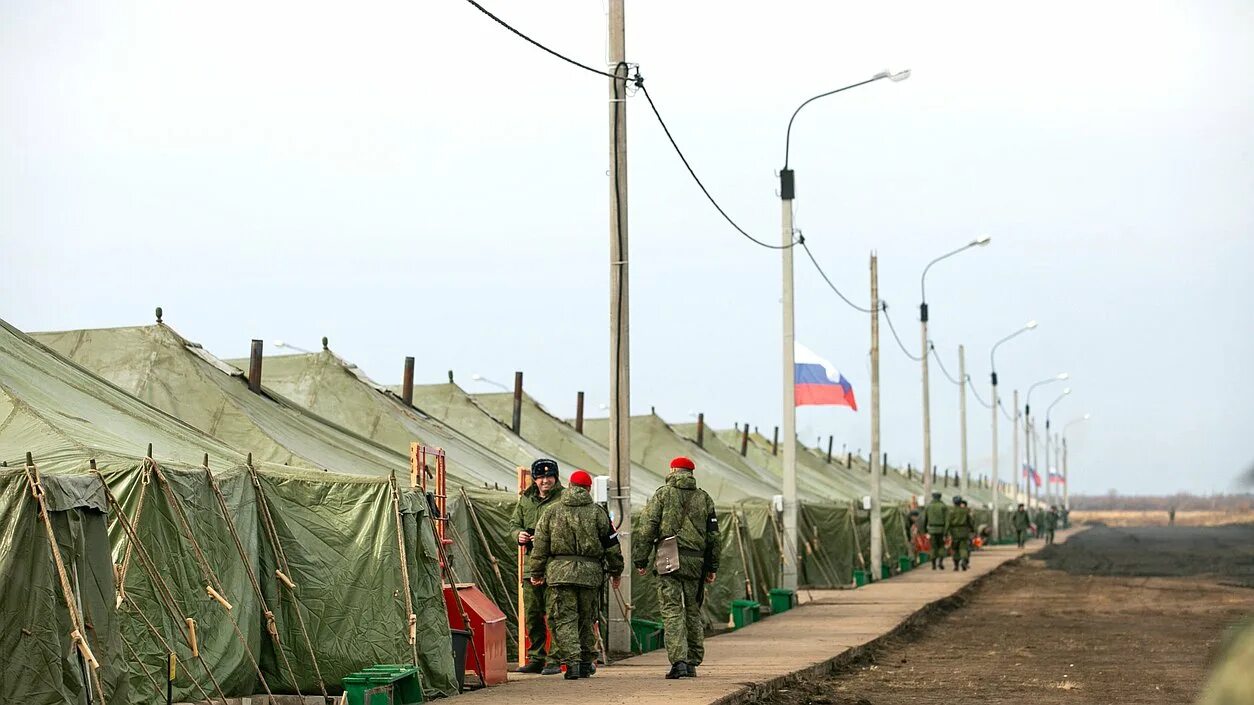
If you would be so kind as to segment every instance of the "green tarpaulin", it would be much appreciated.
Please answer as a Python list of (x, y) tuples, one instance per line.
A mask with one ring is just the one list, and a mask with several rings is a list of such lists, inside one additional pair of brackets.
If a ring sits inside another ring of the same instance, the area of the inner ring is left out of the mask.
[[(70, 641), (72, 617), (31, 487), (36, 472), (26, 466), (26, 452), (33, 457), (75, 606), (85, 625), (86, 639), (98, 661), (107, 703), (152, 703), (161, 695), (168, 647), (181, 662), (175, 698), (197, 701), (208, 695), (246, 696), (270, 691), (317, 693), (319, 677), (333, 692), (342, 676), (378, 662), (416, 661), (431, 694), (455, 692), (450, 639), (425, 501), (413, 491), (393, 491), (385, 477), (402, 459), (372, 466), (365, 459), (392, 455), (365, 440), (329, 454), (335, 463), (362, 464), (362, 474), (348, 475), (258, 462), (252, 479), (240, 450), (144, 403), (0, 322), (0, 457), (9, 467), (0, 469), (0, 669), (0, 702), (43, 703), (79, 702), (85, 674)], [(258, 442), (258, 450), (297, 464), (326, 468), (316, 452), (351, 433), (322, 429), (313, 415), (290, 407), (267, 420), (269, 398), (253, 394), (257, 402), (233, 393), (234, 375), (161, 330), (149, 330), (155, 346), (132, 351), (141, 363), (125, 365), (121, 354), (111, 357), (120, 381), (146, 380), (140, 388), (218, 429), (233, 428)], [(215, 404), (216, 418), (194, 413), (193, 386), (175, 387), (190, 379), (202, 384), (200, 399)], [(199, 657), (191, 657), (186, 618), (195, 619)], [(201, 464), (207, 455), (215, 470), (221, 501)], [(208, 595), (211, 586), (231, 604), (229, 612)], [(409, 609), (416, 615), (415, 645), (409, 645)], [(296, 587), (288, 589), (274, 570), (281, 564)], [(115, 578), (115, 565), (127, 564), (121, 593)], [(94, 348), (80, 336), (75, 354)], [(301, 449), (298, 453), (275, 441), (280, 436)], [(133, 519), (134, 541), (120, 517)], [(208, 367), (178, 358), (189, 352)], [(106, 483), (119, 505), (107, 503)], [(154, 460), (144, 458), (149, 442)]]

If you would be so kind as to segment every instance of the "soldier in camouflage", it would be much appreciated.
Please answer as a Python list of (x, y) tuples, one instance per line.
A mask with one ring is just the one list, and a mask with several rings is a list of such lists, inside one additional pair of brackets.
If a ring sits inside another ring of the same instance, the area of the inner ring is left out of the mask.
[(570, 484), (556, 504), (542, 513), (536, 527), (530, 569), (531, 585), (547, 589), (547, 612), (553, 637), (552, 657), (566, 666), (565, 680), (591, 676), (595, 671), (596, 648), (592, 626), (597, 617), (600, 591), (608, 574), (614, 587), (618, 587), (624, 566), (617, 535), (605, 510), (593, 503), (589, 490), (592, 484), (590, 475), (581, 470), (571, 473)]
[(524, 574), (519, 577), (522, 582), (525, 608), (523, 617), (530, 643), (527, 653), (527, 663), (516, 670), (521, 673), (542, 673), (547, 676), (560, 673), (560, 664), (555, 660), (548, 658), (546, 647), (546, 588), (542, 585), (532, 585), (526, 578), (530, 570), (533, 536), (542, 514), (557, 502), (564, 490), (560, 481), (557, 462), (543, 458), (535, 461), (531, 466), (532, 485), (520, 495), (510, 520), (512, 539), (529, 550), (524, 565)]
[(951, 540), (951, 550), (953, 557), (955, 571), (968, 569), (970, 557), (970, 539), (975, 529), (973, 519), (965, 502), (960, 496), (955, 496), (953, 500), (954, 506), (948, 512), (945, 529)]
[(933, 570), (944, 569), (944, 544), (946, 529), (946, 520), (949, 510), (942, 501), (940, 492), (933, 492), (931, 501), (925, 508), (923, 519), (930, 543), (931, 553), (931, 566)]
[(1056, 506), (1051, 505), (1044, 517), (1044, 527), (1045, 541), (1047, 545), (1054, 544), (1055, 534), (1059, 520), (1059, 515)]
[(646, 505), (636, 532), (632, 558), (639, 574), (645, 575), (655, 546), (665, 538), (676, 536), (679, 549), (679, 569), (673, 572), (657, 576), (660, 608), (664, 629), (664, 640), (671, 667), (665, 678), (697, 677), (697, 667), (704, 658), (704, 624), (700, 602), (701, 582), (713, 583), (719, 566), (719, 532), (714, 502), (706, 492), (698, 488), (694, 475), (695, 464), (688, 458), (678, 457), (671, 461), (671, 474)]
[(1012, 524), (1016, 534), (1017, 543), (1019, 548), (1023, 548), (1025, 543), (1030, 524), (1030, 518), (1024, 504), (1020, 503), (1012, 516)]

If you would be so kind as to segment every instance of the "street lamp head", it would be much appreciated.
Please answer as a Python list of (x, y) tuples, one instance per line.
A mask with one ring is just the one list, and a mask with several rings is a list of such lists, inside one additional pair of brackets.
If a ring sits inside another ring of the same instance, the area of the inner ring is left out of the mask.
[(1068, 380), (1070, 376), (1068, 372), (1064, 372), (1057, 375), (1056, 379), (1060, 381), (1064, 381)]
[(1037, 321), (1031, 320), (1024, 326), (1025, 330), (1031, 330), (1035, 329), (1038, 325)]
[(972, 241), (969, 246), (974, 247), (980, 246), (984, 246), (988, 245), (991, 241), (991, 237), (987, 235), (984, 235)]
[(484, 378), (481, 374), (475, 373), (471, 375), (471, 379), (474, 381), (482, 381)]
[(903, 81), (907, 79), (911, 76), (911, 70), (907, 69), (891, 75), (887, 76), (891, 81), (895, 82), (899, 82)]
[(284, 341), (280, 340), (275, 340), (274, 342), (273, 340), (273, 345), (278, 348), (282, 348), (286, 346), (285, 345)]
[(1091, 419), (1091, 414), (1087, 413), (1083, 415), (1083, 420), (1086, 421)]
[(1064, 389), (1062, 393), (1063, 396), (1069, 395), (1072, 391), (1070, 387), (1064, 388)]

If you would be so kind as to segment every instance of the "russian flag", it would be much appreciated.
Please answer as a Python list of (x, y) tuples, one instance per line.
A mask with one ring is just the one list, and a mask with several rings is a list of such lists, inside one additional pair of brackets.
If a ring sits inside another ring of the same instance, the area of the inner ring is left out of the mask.
[(847, 406), (856, 412), (857, 406), (852, 386), (831, 364), (800, 344), (795, 342), (794, 390), (796, 406), (821, 405)]
[(1032, 479), (1036, 487), (1041, 487), (1041, 479), (1039, 475), (1033, 467), (1025, 463), (1023, 467), (1024, 471), (1024, 476)]

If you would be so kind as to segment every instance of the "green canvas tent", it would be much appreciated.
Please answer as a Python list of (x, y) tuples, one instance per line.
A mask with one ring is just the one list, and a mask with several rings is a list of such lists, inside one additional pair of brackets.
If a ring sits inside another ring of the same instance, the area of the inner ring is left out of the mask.
[[(455, 690), (449, 635), (426, 505), (416, 493), (393, 489), (386, 479), (301, 470), (264, 463), (251, 464), (236, 449), (148, 405), (0, 322), (0, 460), (0, 566), (0, 653), (10, 654), (0, 666), (0, 702), (43, 703), (79, 702), (88, 677), (99, 701), (150, 704), (164, 695), (163, 671), (170, 649), (181, 663), (174, 691), (178, 700), (274, 693), (333, 691), (340, 677), (373, 663), (416, 661), (432, 695)], [(82, 667), (69, 640), (76, 620), (100, 668)], [(35, 491), (44, 498), (49, 522), (43, 522)], [(417, 615), (413, 645), (408, 636), (410, 613)], [(212, 587), (232, 608), (208, 598)], [(195, 620), (195, 657), (187, 619)], [(205, 470), (206, 456), (217, 471)]]

